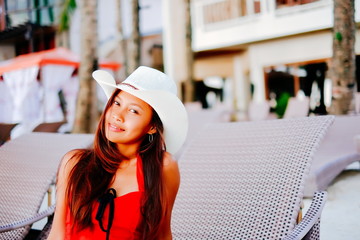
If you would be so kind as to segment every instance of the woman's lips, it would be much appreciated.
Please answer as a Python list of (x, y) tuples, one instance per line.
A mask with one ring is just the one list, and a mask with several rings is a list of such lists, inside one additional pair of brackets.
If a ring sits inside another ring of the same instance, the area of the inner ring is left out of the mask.
[(109, 124), (108, 126), (110, 131), (117, 132), (121, 132), (125, 131), (125, 130), (118, 126), (110, 123)]

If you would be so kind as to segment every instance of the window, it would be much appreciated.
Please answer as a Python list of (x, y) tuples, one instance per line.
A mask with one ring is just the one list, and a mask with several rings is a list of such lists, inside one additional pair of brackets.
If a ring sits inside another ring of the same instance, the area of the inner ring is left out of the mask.
[(1, 0), (3, 3), (3, 9), (4, 9), (3, 13), (6, 23), (6, 27), (12, 27), (27, 22), (35, 23), (42, 26), (47, 25), (51, 25), (54, 21), (54, 10), (55, 0)]
[(218, 1), (214, 3), (206, 4), (203, 6), (204, 18), (204, 24), (208, 24), (227, 21), (234, 19), (243, 17), (248, 15), (260, 13), (261, 11), (261, 0), (224, 0), (222, 1)]

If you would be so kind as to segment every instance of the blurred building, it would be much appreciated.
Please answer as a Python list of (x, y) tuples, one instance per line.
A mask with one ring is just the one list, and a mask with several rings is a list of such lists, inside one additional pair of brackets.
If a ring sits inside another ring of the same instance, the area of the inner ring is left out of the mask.
[[(332, 53), (333, 0), (191, 0), (192, 38), (192, 49), (194, 53), (194, 77), (197, 82), (197, 88), (203, 91), (211, 90), (228, 102), (233, 102), (234, 96), (240, 110), (245, 111), (250, 100), (261, 101), (280, 95), (285, 92), (293, 96), (301, 91), (304, 95), (313, 97), (315, 102), (313, 108), (321, 113), (329, 102), (330, 81), (327, 76), (328, 63)], [(142, 47), (141, 64), (154, 67), (165, 71), (180, 83), (186, 80), (188, 70), (186, 54), (185, 8), (186, 0), (140, 0), (140, 28), (142, 39)], [(56, 45), (55, 30), (60, 5), (58, 0), (37, 1), (31, 0), (0, 0), (0, 60), (8, 59), (20, 54), (52, 48)], [(121, 16), (123, 35), (119, 33), (117, 24), (119, 19), (117, 8), (117, 0), (98, 1), (98, 30), (94, 30), (99, 42), (98, 49), (99, 57), (124, 63), (126, 56), (121, 49), (121, 39), (128, 39), (131, 33), (131, 20), (130, 1), (121, 0)], [(77, 8), (71, 19), (71, 24), (69, 32), (70, 48), (75, 54), (80, 54), (80, 35), (81, 25), (80, 12)], [(355, 20), (359, 26), (360, 20), (360, 0), (355, 0)], [(222, 81), (223, 94), (218, 94), (218, 87)], [(356, 53), (360, 55), (360, 44), (356, 42)], [(118, 79), (122, 80), (125, 76), (123, 72), (118, 74)], [(215, 85), (205, 83), (218, 79)], [(357, 60), (357, 72), (360, 71), (358, 55)], [(358, 29), (356, 35), (359, 40), (360, 33)], [(199, 99), (204, 101), (204, 95)]]
[[(219, 76), (232, 79), (232, 90), (238, 97), (238, 107), (245, 111), (251, 98), (258, 102), (270, 98), (271, 94), (279, 95), (281, 91), (286, 91), (292, 96), (296, 95), (300, 90), (309, 96), (314, 85), (320, 90), (317, 99), (316, 107), (319, 112), (323, 111), (326, 100), (323, 88), (328, 89), (327, 73), (328, 63), (332, 55), (333, 0), (191, 0), (192, 31), (192, 48), (195, 54), (195, 79), (205, 79), (212, 76)], [(185, 1), (179, 0), (164, 0), (165, 26), (164, 33), (169, 47), (165, 53), (167, 68), (180, 80), (185, 77), (181, 74), (186, 68), (183, 43), (180, 47), (175, 39), (182, 39), (184, 32), (179, 30), (185, 21), (179, 21), (178, 9), (182, 9)], [(355, 18), (358, 27), (360, 22), (360, 0), (355, 0)], [(358, 56), (360, 53), (360, 45), (358, 40), (355, 47)], [(356, 37), (360, 40), (360, 30), (357, 28)], [(357, 68), (359, 72), (360, 66), (357, 60)], [(359, 88), (359, 73), (357, 78)]]
[(9, 59), (22, 54), (50, 49), (55, 47), (55, 29), (54, 25), (57, 14), (58, 16), (59, 6), (55, 4), (55, 0), (40, 1), (18, 0), (0, 0), (0, 61)]

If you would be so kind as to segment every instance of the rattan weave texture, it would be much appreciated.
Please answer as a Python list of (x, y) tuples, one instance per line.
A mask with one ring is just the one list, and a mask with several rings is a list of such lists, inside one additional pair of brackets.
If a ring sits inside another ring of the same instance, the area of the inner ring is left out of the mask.
[(294, 229), (303, 194), (305, 180), (308, 174), (314, 153), (326, 131), (335, 118), (331, 116), (322, 116), (291, 119), (230, 123), (218, 123), (210, 124), (195, 137), (179, 160), (181, 176), (181, 184), (174, 208), (172, 219), (172, 228), (174, 239), (282, 239)]
[[(313, 240), (320, 239), (320, 215), (325, 204), (327, 197), (327, 193), (325, 192), (316, 192), (313, 199), (312, 203), (310, 207), (306, 213), (300, 224), (296, 225), (296, 226), (292, 232), (284, 238), (284, 240), (301, 239)], [(307, 231), (308, 228), (311, 231)], [(306, 236), (302, 238), (300, 236)]]
[[(46, 133), (31, 133), (12, 140), (3, 145), (0, 150), (0, 226), (8, 225), (33, 216), (39, 211), (42, 201), (49, 187), (55, 178), (58, 166), (63, 155), (68, 151), (75, 148), (83, 148), (92, 145), (93, 136), (89, 134), (68, 134)], [(29, 231), (30, 226), (14, 230), (0, 233), (0, 239), (23, 239)]]
[(356, 153), (356, 146), (354, 143), (354, 138), (356, 135), (360, 135), (360, 115), (344, 115), (342, 116), (336, 116), (333, 124), (332, 124), (320, 145), (319, 148), (314, 157), (313, 163), (310, 169), (310, 173), (305, 186), (304, 196), (308, 197), (312, 197), (315, 191), (324, 191), (331, 183), (347, 166), (356, 161), (360, 161), (360, 153)]

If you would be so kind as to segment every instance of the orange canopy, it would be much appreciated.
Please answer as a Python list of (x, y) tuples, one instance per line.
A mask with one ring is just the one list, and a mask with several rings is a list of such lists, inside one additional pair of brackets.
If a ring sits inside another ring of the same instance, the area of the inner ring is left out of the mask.
[[(12, 71), (18, 69), (34, 66), (40, 66), (48, 64), (71, 65), (78, 68), (80, 60), (78, 56), (69, 50), (65, 48), (54, 48), (54, 49), (37, 52), (21, 55), (9, 60), (4, 61), (0, 63), (0, 75), (6, 72)], [(99, 65), (103, 68), (108, 68), (114, 70), (114, 71), (119, 69), (121, 65), (120, 63), (108, 61), (100, 61)]]

